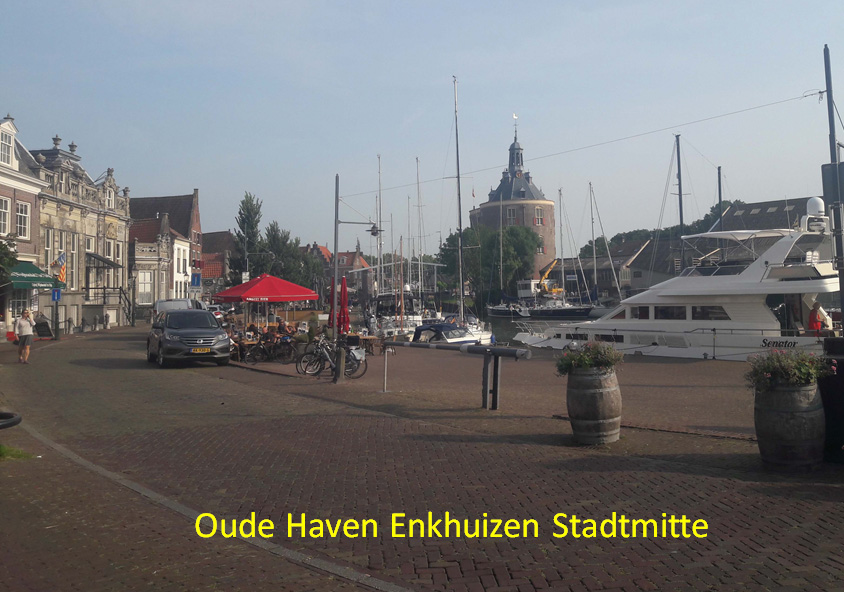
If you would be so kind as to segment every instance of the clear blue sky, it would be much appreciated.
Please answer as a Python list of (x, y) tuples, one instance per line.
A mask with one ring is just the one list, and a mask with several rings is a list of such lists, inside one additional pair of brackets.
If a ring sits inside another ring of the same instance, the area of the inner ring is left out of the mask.
[[(11, 2), (3, 8), (0, 110), (15, 117), (20, 139), (29, 149), (50, 148), (53, 134), (77, 143), (83, 164), (94, 177), (113, 166), (117, 182), (139, 197), (200, 192), (203, 230), (233, 229), (238, 204), (246, 190), (263, 200), (264, 224), (274, 219), (304, 241), (333, 245), (334, 175), (340, 174), (342, 220), (364, 220), (374, 215), (380, 153), (387, 248), (402, 235), (407, 235), (408, 196), (416, 203), (416, 156), (420, 159), (427, 253), (457, 224), (452, 75), (458, 76), (460, 149), (465, 225), (474, 200), (481, 204), (500, 178), (513, 137), (513, 113), (517, 113), (527, 167), (549, 200), (562, 188), (578, 245), (588, 240), (587, 183), (592, 181), (607, 235), (658, 224), (675, 132), (683, 135), (686, 220), (701, 217), (716, 201), (716, 165), (723, 166), (726, 198), (750, 202), (821, 194), (820, 165), (829, 160), (826, 104), (815, 96), (692, 125), (684, 123), (800, 96), (824, 88), (823, 44), (830, 44), (837, 97), (844, 97), (844, 12), (840, 1), (796, 2), (387, 2), (266, 2), (124, 0)], [(341, 250), (353, 249), (358, 235), (366, 252), (372, 244), (363, 226), (341, 226)], [(663, 128), (661, 132), (585, 150), (570, 150)], [(663, 224), (677, 223), (676, 197), (672, 197)]]

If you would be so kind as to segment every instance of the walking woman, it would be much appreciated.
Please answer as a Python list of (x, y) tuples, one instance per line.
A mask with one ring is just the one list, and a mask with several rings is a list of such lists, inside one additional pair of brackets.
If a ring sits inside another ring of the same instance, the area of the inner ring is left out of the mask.
[(15, 334), (19, 341), (19, 363), (29, 364), (28, 359), (33, 338), (33, 330), (35, 323), (30, 316), (30, 311), (27, 309), (23, 311), (21, 318), (15, 322)]

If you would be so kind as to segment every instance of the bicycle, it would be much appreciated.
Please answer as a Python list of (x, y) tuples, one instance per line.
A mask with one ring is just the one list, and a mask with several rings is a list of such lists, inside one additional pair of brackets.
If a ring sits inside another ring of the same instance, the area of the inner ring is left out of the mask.
[(249, 347), (244, 356), (244, 360), (248, 363), (254, 364), (259, 362), (274, 361), (281, 363), (289, 363), (294, 361), (296, 357), (296, 343), (288, 336), (282, 336), (277, 338), (272, 336), (261, 336), (259, 342)]
[[(327, 367), (333, 372), (336, 367), (334, 361), (335, 355), (333, 343), (321, 336), (315, 343), (313, 351), (304, 353), (297, 361), (297, 373), (315, 376), (321, 374)], [(366, 372), (368, 367), (364, 348), (344, 346), (345, 354), (345, 376), (352, 379), (361, 378)]]

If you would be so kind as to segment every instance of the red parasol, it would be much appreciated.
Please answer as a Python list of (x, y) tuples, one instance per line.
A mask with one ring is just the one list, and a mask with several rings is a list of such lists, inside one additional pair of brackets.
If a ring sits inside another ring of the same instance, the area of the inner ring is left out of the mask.
[(339, 303), (338, 326), (342, 334), (343, 333), (348, 333), (350, 328), (350, 318), (348, 298), (347, 282), (346, 277), (343, 277), (341, 283), (339, 298)]
[(215, 294), (213, 300), (220, 302), (289, 302), (309, 300), (316, 300), (320, 297), (311, 290), (288, 281), (267, 274), (263, 274), (247, 282)]

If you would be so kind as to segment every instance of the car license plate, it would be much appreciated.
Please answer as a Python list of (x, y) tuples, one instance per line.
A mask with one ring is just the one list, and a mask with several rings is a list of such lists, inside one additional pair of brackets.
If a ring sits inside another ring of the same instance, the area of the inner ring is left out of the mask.
[(192, 348), (190, 353), (198, 353), (196, 354), (203, 353), (210, 353), (210, 348)]

